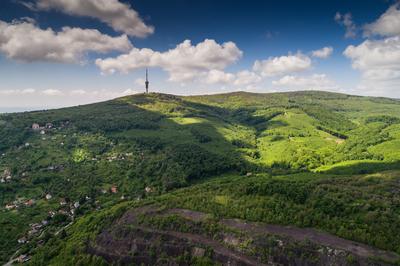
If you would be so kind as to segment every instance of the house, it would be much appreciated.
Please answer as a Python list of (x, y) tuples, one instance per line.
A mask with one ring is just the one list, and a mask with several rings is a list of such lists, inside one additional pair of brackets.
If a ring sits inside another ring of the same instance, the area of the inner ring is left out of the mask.
[(65, 206), (67, 203), (66, 199), (65, 198), (61, 198), (60, 200), (60, 204), (61, 206)]
[(17, 206), (13, 204), (8, 204), (4, 207), (8, 210), (11, 210), (17, 208)]
[(32, 199), (28, 199), (30, 200), (27, 200), (24, 204), (27, 206), (31, 206), (36, 202)]
[(30, 259), (30, 257), (28, 255), (24, 254), (20, 255), (17, 259), (17, 260), (19, 263), (23, 263), (29, 261)]
[(53, 218), (56, 214), (57, 213), (53, 211), (49, 211), (48, 213), (51, 218)]
[(10, 176), (11, 175), (11, 171), (9, 169), (5, 169), (3, 173), (3, 177)]
[(40, 129), (40, 125), (36, 123), (33, 123), (32, 125), (32, 129), (35, 130), (39, 130)]
[(53, 197), (52, 196), (51, 194), (46, 194), (45, 198), (47, 199), (45, 200), (49, 200)]
[(53, 124), (51, 123), (46, 123), (45, 126), (45, 128), (49, 129), (53, 128)]
[(80, 204), (78, 200), (77, 202), (75, 202), (73, 206), (76, 208), (79, 208), (80, 206)]
[(145, 192), (148, 193), (152, 192), (154, 190), (152, 188), (147, 186), (145, 189)]
[(19, 239), (16, 241), (20, 244), (23, 244), (27, 242), (27, 241), (26, 237), (23, 237)]
[(41, 130), (40, 133), (41, 135), (45, 135), (46, 134), (45, 130)]
[(113, 193), (117, 193), (118, 192), (117, 185), (116, 187), (115, 185), (111, 187), (111, 192)]

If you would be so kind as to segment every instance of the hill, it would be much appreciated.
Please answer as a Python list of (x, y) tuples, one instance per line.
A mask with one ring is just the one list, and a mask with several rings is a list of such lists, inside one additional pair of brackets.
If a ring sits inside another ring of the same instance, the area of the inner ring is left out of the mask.
[[(263, 236), (249, 234), (242, 236), (240, 243), (250, 241), (249, 248), (228, 244), (216, 236), (226, 235), (226, 229), (219, 219), (238, 218), (248, 221), (316, 228), (343, 238), (365, 243), (372, 251), (364, 256), (345, 249), (342, 257), (334, 255), (338, 261), (371, 263), (369, 256), (379, 257), (376, 248), (400, 253), (400, 245), (396, 236), (400, 231), (399, 195), (400, 187), (400, 125), (400, 100), (355, 96), (323, 92), (301, 92), (262, 94), (239, 92), (229, 94), (183, 97), (161, 94), (144, 94), (124, 97), (101, 103), (55, 110), (0, 115), (0, 178), (0, 206), (4, 207), (0, 212), (0, 262), (6, 262), (15, 251), (32, 256), (32, 265), (58, 264), (63, 260), (70, 265), (115, 262), (135, 254), (118, 257), (107, 257), (107, 252), (99, 253), (97, 247), (107, 250), (98, 240), (104, 230), (116, 230), (124, 235), (143, 232), (107, 228), (122, 224), (118, 219), (133, 209), (148, 206), (161, 212), (160, 219), (148, 220), (145, 214), (138, 223), (159, 231), (152, 241), (155, 251), (167, 252), (167, 258), (174, 257), (173, 253), (157, 250), (160, 234), (165, 236), (165, 230), (184, 233), (193, 233), (208, 238), (199, 244), (206, 251), (210, 236), (222, 245), (217, 248), (229, 258), (242, 255), (264, 263), (270, 259), (282, 263), (281, 258), (293, 253), (293, 259), (306, 250), (314, 250), (305, 262), (317, 261), (322, 266), (328, 253), (314, 256), (324, 243), (299, 244), (290, 248), (262, 247), (254, 240)], [(194, 210), (211, 215), (211, 220), (194, 222), (175, 214), (170, 217), (161, 213), (171, 208)], [(196, 259), (197, 263), (208, 263), (207, 258), (218, 261), (211, 251)], [(187, 252), (193, 248), (179, 237), (173, 241), (182, 242), (181, 248)], [(397, 255), (383, 255), (380, 259), (393, 264)], [(143, 260), (153, 262), (160, 258), (150, 254)], [(189, 254), (182, 261), (191, 261), (193, 256)], [(286, 239), (278, 239), (287, 247)]]

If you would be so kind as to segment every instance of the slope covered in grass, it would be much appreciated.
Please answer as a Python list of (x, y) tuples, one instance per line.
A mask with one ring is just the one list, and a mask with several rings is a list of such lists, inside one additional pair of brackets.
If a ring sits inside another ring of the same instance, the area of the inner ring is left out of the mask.
[[(297, 172), (323, 172), (348, 175), (368, 173), (399, 168), (400, 116), (400, 101), (390, 99), (353, 96), (322, 92), (301, 92), (261, 94), (239, 92), (229, 94), (183, 97), (161, 94), (133, 95), (101, 103), (55, 110), (9, 114), (0, 114), (0, 156), (0, 262), (6, 261), (15, 250), (29, 251), (29, 245), (16, 243), (22, 237), (45, 241), (77, 217), (114, 204), (120, 200), (135, 200), (158, 195), (197, 183), (205, 182), (208, 177), (229, 173), (241, 178), (224, 179), (233, 187), (238, 184), (246, 173), (275, 175)], [(352, 238), (345, 229), (339, 232), (336, 224), (330, 225), (306, 222), (297, 218), (291, 222), (305, 226), (315, 226), (342, 236)], [(33, 224), (45, 220), (49, 223), (37, 233), (29, 234)], [(397, 246), (389, 240), (391, 246), (383, 246), (376, 240), (356, 239), (384, 248), (396, 250)], [(308, 215), (319, 222), (328, 218), (318, 215), (313, 206), (309, 207)], [(35, 122), (43, 127), (50, 122), (53, 127), (36, 131), (31, 128)], [(266, 210), (275, 204), (268, 199), (258, 207)], [(276, 220), (261, 219), (267, 222), (278, 222), (289, 221), (285, 215)], [(287, 207), (289, 213), (301, 213), (294, 204)], [(282, 186), (282, 193), (291, 193), (292, 184)], [(236, 209), (237, 214), (243, 219), (246, 214), (246, 209)], [(217, 198), (222, 203), (230, 201), (227, 194)], [(298, 175), (289, 175), (297, 187)], [(384, 202), (377, 202), (376, 206), (384, 208)], [(6, 205), (16, 206), (7, 211)], [(385, 229), (384, 235), (394, 233)], [(77, 208), (73, 206), (77, 201), (81, 206)], [(366, 217), (360, 215), (361, 224)], [(349, 218), (345, 216), (338, 224)], [(338, 206), (333, 202), (333, 211)], [(52, 199), (44, 198), (48, 193)], [(250, 208), (258, 204), (255, 200)]]

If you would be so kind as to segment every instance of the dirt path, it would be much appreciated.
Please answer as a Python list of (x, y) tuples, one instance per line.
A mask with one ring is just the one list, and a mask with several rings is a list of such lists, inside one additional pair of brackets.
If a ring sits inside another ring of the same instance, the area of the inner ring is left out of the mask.
[[(400, 260), (400, 256), (394, 252), (385, 251), (360, 243), (341, 238), (327, 233), (308, 228), (303, 228), (257, 223), (252, 223), (237, 219), (224, 219), (219, 222), (226, 226), (245, 231), (254, 235), (265, 234), (281, 235), (283, 236), (290, 237), (298, 241), (303, 241), (308, 240), (316, 244), (330, 247), (335, 249), (339, 249), (347, 251), (364, 258), (377, 257), (383, 258), (384, 260), (393, 262)], [(167, 213), (178, 214), (194, 221), (200, 221), (205, 219), (208, 215), (204, 213), (189, 210), (179, 209), (170, 209)]]

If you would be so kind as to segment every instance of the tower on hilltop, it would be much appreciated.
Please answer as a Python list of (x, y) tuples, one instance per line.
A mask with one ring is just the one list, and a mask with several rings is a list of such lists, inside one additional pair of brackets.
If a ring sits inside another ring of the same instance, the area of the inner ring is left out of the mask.
[(145, 85), (146, 93), (148, 93), (149, 86), (148, 75), (148, 70), (146, 67), (146, 78)]

